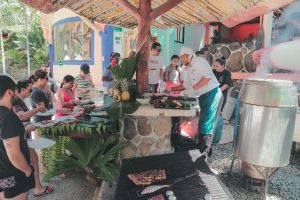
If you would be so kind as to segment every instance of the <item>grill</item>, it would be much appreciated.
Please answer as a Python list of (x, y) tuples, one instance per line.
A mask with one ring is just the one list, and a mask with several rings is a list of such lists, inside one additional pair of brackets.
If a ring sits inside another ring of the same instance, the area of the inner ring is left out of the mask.
[[(195, 200), (204, 199), (205, 195), (209, 195), (214, 200), (226, 200), (230, 199), (221, 186), (217, 179), (210, 170), (204, 159), (200, 157), (201, 153), (197, 150), (193, 150), (189, 151), (176, 153), (145, 157), (135, 158), (123, 160), (121, 169), (117, 185), (117, 188), (115, 196), (115, 200), (145, 200), (162, 193), (167, 200), (165, 194), (167, 190), (172, 190), (178, 200)], [(142, 190), (144, 187), (140, 186), (136, 186), (128, 179), (127, 174), (141, 172), (155, 169), (165, 169), (167, 178), (165, 181), (153, 184), (153, 185), (170, 184), (177, 178), (181, 178), (198, 170), (200, 176), (195, 176), (178, 183), (169, 188), (165, 188), (158, 191), (157, 192), (139, 197), (137, 192)]]

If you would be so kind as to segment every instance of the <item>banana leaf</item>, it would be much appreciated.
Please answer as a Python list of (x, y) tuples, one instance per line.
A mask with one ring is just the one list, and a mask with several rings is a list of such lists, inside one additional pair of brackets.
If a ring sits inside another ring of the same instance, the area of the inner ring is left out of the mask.
[(124, 117), (125, 114), (130, 114), (136, 111), (138, 108), (140, 104), (136, 101), (125, 102), (121, 101), (117, 101), (113, 103), (112, 103), (106, 110), (112, 120), (118, 120)]

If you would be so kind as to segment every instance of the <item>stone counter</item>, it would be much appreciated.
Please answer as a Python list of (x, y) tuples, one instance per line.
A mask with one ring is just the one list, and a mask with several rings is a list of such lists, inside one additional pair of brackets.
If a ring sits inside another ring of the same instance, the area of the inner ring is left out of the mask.
[(126, 148), (121, 154), (122, 159), (126, 158), (146, 156), (164, 154), (173, 152), (173, 149), (171, 147), (171, 143), (172, 117), (187, 117), (196, 115), (197, 108), (195, 107), (191, 108), (191, 110), (165, 109), (159, 109), (155, 108), (151, 105), (142, 105), (132, 114), (126, 116), (124, 120), (120, 121), (120, 141), (128, 141), (129, 144)]

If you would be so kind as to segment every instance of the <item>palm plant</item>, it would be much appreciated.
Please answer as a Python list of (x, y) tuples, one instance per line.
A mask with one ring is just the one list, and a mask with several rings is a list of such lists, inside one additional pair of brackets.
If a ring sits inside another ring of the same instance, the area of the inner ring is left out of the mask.
[(139, 104), (136, 100), (136, 89), (133, 80), (132, 80), (136, 70), (136, 66), (137, 56), (134, 52), (127, 58), (123, 59), (121, 64), (113, 67), (112, 68), (111, 70), (114, 76), (114, 86), (113, 90), (116, 91), (120, 91), (120, 93), (125, 91), (129, 93), (130, 99), (130, 101), (127, 97), (125, 101), (122, 101), (122, 98), (116, 101), (110, 105), (107, 109), (107, 111), (109, 115), (112, 120), (118, 120), (122, 118), (126, 114), (130, 114), (137, 110), (139, 106)]
[(88, 169), (90, 174), (94, 176), (93, 172), (103, 180), (109, 183), (111, 183), (115, 180), (117, 171), (117, 166), (113, 162), (118, 156), (120, 151), (121, 151), (126, 147), (127, 143), (123, 142), (118, 143), (116, 135), (112, 135), (105, 140), (85, 139), (71, 139), (64, 144), (65, 148), (69, 150), (72, 154), (72, 156), (68, 156), (64, 154), (58, 154), (55, 160), (57, 162), (49, 162), (48, 171), (46, 175), (47, 179), (73, 170)]

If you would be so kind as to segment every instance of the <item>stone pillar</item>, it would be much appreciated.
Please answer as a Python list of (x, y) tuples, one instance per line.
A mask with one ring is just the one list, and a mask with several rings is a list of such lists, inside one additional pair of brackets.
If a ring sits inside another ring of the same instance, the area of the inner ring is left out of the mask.
[(172, 153), (173, 151), (171, 147), (171, 130), (172, 124), (171, 117), (167, 117), (163, 115), (159, 115), (158, 117), (141, 116), (137, 116), (127, 115), (124, 120), (120, 121), (120, 141), (126, 141), (130, 144), (121, 152), (121, 159), (128, 158), (155, 155), (163, 154)]

